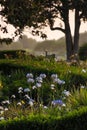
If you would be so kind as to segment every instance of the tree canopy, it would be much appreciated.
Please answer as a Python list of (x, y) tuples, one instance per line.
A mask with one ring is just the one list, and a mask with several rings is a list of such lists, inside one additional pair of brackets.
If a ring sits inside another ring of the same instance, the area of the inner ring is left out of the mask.
[[(51, 30), (57, 30), (61, 31), (65, 34), (66, 44), (67, 60), (71, 60), (72, 55), (77, 55), (78, 57), (79, 41), (79, 32), (82, 19), (84, 21), (86, 21), (87, 15), (87, 0), (0, 0), (0, 5), (1, 3), (2, 8), (0, 12), (0, 15), (4, 17), (7, 24), (9, 23), (13, 25), (16, 28), (15, 35), (20, 35), (21, 37), (22, 31), (23, 31), (25, 27), (32, 28), (32, 34), (35, 35), (39, 35), (43, 38), (46, 38), (46, 34), (42, 34), (44, 33), (40, 31), (43, 27), (49, 26)], [(73, 40), (71, 32), (71, 29), (69, 21), (69, 16), (70, 10), (74, 11), (75, 19), (74, 24), (75, 22), (74, 36), (74, 40)], [(61, 23), (56, 26), (55, 25), (55, 21), (57, 20), (59, 24), (59, 20), (60, 22)], [(7, 30), (5, 26), (3, 29), (2, 27), (2, 29), (5, 34)]]

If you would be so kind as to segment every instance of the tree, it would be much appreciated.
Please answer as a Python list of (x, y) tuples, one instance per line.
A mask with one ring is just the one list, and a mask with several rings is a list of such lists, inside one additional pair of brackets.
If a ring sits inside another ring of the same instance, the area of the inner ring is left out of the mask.
[[(73, 55), (75, 59), (78, 60), (78, 56), (79, 42), (79, 32), (82, 18), (84, 20), (86, 20), (87, 16), (87, 1), (85, 0), (50, 0), (52, 1), (48, 0), (45, 1), (37, 0), (42, 3), (40, 4), (43, 5), (44, 9), (43, 8), (42, 13), (41, 15), (45, 17), (45, 21), (47, 20), (51, 30), (59, 30), (63, 32), (65, 34), (66, 44), (67, 60), (70, 61)], [(74, 11), (75, 13), (75, 23), (74, 36), (74, 40), (71, 33), (71, 30), (69, 20), (69, 14), (70, 10)], [(65, 26), (61, 26), (61, 23), (60, 26), (55, 27), (55, 26), (54, 22), (55, 24), (56, 19), (60, 19), (64, 25)]]
[[(25, 27), (28, 28), (29, 28), (33, 27), (32, 32), (33, 35), (39, 35), (44, 38), (45, 37), (47, 36), (42, 32), (37, 30), (36, 28), (40, 28), (39, 27), (38, 23), (40, 22), (40, 18), (39, 20), (38, 17), (39, 13), (41, 10), (42, 9), (37, 7), (39, 7), (35, 1), (33, 0), (24, 0), (26, 1), (22, 0), (0, 0), (1, 8), (2, 6), (0, 13), (3, 18), (4, 16), (4, 22), (8, 24), (12, 24), (15, 28), (15, 36), (18, 36), (18, 34), (21, 38), (22, 34), (22, 33)], [(5, 27), (1, 27), (1, 30), (4, 32), (2, 33), (6, 33), (8, 32), (6, 26)], [(38, 18), (38, 22), (37, 21)]]
[[(85, 21), (87, 17), (87, 0), (24, 0), (0, 0), (0, 2), (2, 6), (1, 15), (6, 18), (5, 21), (6, 22), (12, 24), (16, 28), (15, 35), (19, 35), (21, 36), (23, 30), (26, 26), (30, 28), (33, 27), (32, 34), (35, 35), (41, 35), (42, 38), (44, 38), (47, 36), (41, 32), (40, 31), (41, 28), (45, 26), (49, 26), (51, 30), (57, 30), (61, 31), (65, 34), (66, 44), (67, 60), (70, 61), (72, 56), (75, 56), (77, 60), (78, 55), (79, 43), (79, 31), (82, 19)], [(75, 23), (74, 36), (74, 40), (72, 37), (70, 25), (69, 20), (69, 16), (70, 10), (74, 11), (75, 13)], [(61, 21), (62, 23), (56, 27), (55, 28), (55, 23), (56, 19)], [(62, 25), (63, 23), (63, 27)]]

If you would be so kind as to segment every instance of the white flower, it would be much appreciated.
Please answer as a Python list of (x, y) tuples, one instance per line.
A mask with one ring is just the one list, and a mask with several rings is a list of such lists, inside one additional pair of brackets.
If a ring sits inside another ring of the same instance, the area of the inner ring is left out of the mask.
[(30, 100), (28, 103), (31, 107), (34, 105), (34, 101), (35, 100), (31, 99)]
[(9, 105), (10, 103), (10, 101), (8, 100), (2, 101), (2, 104), (6, 104)]
[(55, 85), (53, 84), (51, 84), (51, 89), (54, 90), (55, 89)]
[(11, 75), (8, 75), (8, 77), (11, 77)]
[(16, 96), (14, 95), (12, 95), (11, 98), (16, 98)]
[(4, 117), (0, 117), (0, 120), (4, 120)]
[(37, 77), (36, 80), (37, 82), (42, 83), (43, 81), (42, 82), (42, 77)]
[(79, 87), (83, 89), (86, 87), (84, 86)]
[(8, 104), (10, 104), (10, 101), (8, 100), (4, 101)]
[(25, 96), (24, 94), (24, 98), (29, 99), (30, 99), (29, 95), (26, 94)]
[(34, 85), (32, 88), (33, 89), (34, 89), (38, 88)]
[(40, 77), (45, 78), (46, 78), (46, 74), (40, 74)]
[(66, 107), (66, 104), (64, 103), (61, 105), (64, 107)]
[(69, 95), (70, 97), (70, 92), (66, 90), (65, 91), (64, 89), (63, 94), (68, 97)]
[(34, 79), (32, 78), (28, 78), (27, 82), (30, 83), (34, 83)]
[(21, 90), (18, 91), (19, 95), (20, 94), (24, 92)]
[(58, 78), (58, 75), (56, 74), (52, 74), (51, 77), (53, 79)]
[(8, 111), (8, 108), (4, 108), (4, 111)]
[(0, 114), (3, 115), (4, 113), (3, 109), (1, 112), (0, 110)]
[(41, 83), (36, 83), (36, 87), (40, 88), (41, 87)]
[(27, 73), (26, 77), (29, 78), (33, 78), (34, 77), (32, 73)]
[(61, 85), (65, 84), (65, 81), (63, 80), (58, 79), (58, 84)]
[(20, 106), (23, 104), (20, 102), (18, 102), (17, 105)]
[(84, 69), (81, 70), (83, 71), (81, 72), (86, 73), (86, 70)]
[(23, 89), (24, 88), (20, 87), (17, 89), (22, 91)]
[(28, 104), (32, 107), (34, 105), (33, 101), (29, 101), (29, 103)]
[(30, 89), (29, 88), (25, 88), (24, 91), (26, 93), (30, 91)]
[(58, 83), (58, 78), (54, 78), (53, 81), (54, 83)]
[(7, 102), (3, 101), (2, 100), (2, 104), (5, 104)]
[(0, 110), (3, 110), (4, 109), (1, 105), (0, 108)]
[(49, 107), (45, 106), (44, 105), (44, 109), (47, 109)]

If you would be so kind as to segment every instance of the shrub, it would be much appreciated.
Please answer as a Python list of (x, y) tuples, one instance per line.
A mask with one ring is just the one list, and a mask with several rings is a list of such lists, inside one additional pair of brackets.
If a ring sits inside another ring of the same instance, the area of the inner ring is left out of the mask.
[(67, 104), (68, 108), (73, 109), (74, 108), (75, 109), (79, 108), (83, 106), (87, 106), (87, 88), (84, 86), (82, 86), (78, 89), (74, 89), (71, 93), (69, 97), (67, 99)]
[(3, 130), (15, 130), (19, 129), (24, 130), (86, 130), (87, 128), (87, 107), (82, 107), (84, 108), (79, 108), (81, 109), (77, 110), (70, 112), (66, 115), (62, 117), (48, 115), (44, 116), (46, 115), (38, 115), (40, 114), (34, 115), (30, 115), (27, 117), (16, 118), (12, 120), (10, 119), (6, 121), (1, 121), (0, 124), (0, 129)]
[(80, 60), (87, 60), (87, 43), (84, 44), (84, 45), (80, 47), (79, 52), (79, 56)]
[(18, 58), (23, 57), (23, 56), (25, 53), (25, 51), (23, 50), (3, 50), (5, 51), (0, 51), (0, 59), (7, 59)]

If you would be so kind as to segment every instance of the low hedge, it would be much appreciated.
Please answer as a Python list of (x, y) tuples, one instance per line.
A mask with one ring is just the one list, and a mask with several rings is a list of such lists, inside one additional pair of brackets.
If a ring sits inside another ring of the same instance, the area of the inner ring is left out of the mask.
[(25, 72), (25, 73), (32, 72), (34, 74), (39, 74), (43, 72), (43, 73), (48, 74), (50, 74), (54, 71), (50, 70), (47, 70), (43, 68), (38, 68), (37, 66), (35, 67), (32, 65), (27, 66), (29, 65), (24, 65), (20, 64), (22, 65), (11, 63), (0, 63), (0, 71), (4, 73), (5, 74), (9, 74), (14, 71), (15, 72), (17, 70), (21, 70)]
[(4, 120), (0, 122), (0, 130), (19, 130), (17, 129), (24, 130), (86, 130), (87, 128), (87, 107), (83, 107), (85, 108), (81, 108), (78, 110), (76, 110), (72, 112), (68, 112), (70, 113), (63, 117), (47, 116), (49, 115), (45, 116), (47, 115), (30, 115), (30, 116), (25, 118), (25, 117), (20, 118), (22, 119), (17, 119), (17, 118), (12, 120), (8, 119), (10, 120), (4, 121)]
[(17, 58), (21, 55), (24, 55), (25, 53), (25, 51), (23, 50), (2, 50), (4, 51), (0, 51), (0, 59), (8, 59)]
[(67, 70), (63, 70), (63, 72), (60, 70), (54, 70), (54, 68), (48, 69), (42, 68), (37, 66), (33, 67), (35, 66), (31, 64), (32, 65), (22, 65), (10, 62), (5, 63), (3, 62), (1, 63), (0, 64), (0, 70), (3, 74), (7, 75), (12, 73), (13, 71), (14, 73), (18, 70), (19, 70), (25, 73), (25, 74), (29, 72), (33, 73), (35, 75), (43, 73), (45, 73), (45, 74), (50, 76), (51, 74), (56, 73), (60, 76), (60, 78), (64, 79), (66, 82), (66, 84), (64, 85), (68, 86), (68, 88), (74, 85), (77, 86), (82, 85), (80, 84), (85, 85), (86, 85), (87, 79), (87, 73), (82, 73), (80, 69), (79, 72), (74, 72), (73, 70), (71, 74), (70, 72), (70, 74), (65, 71)]

